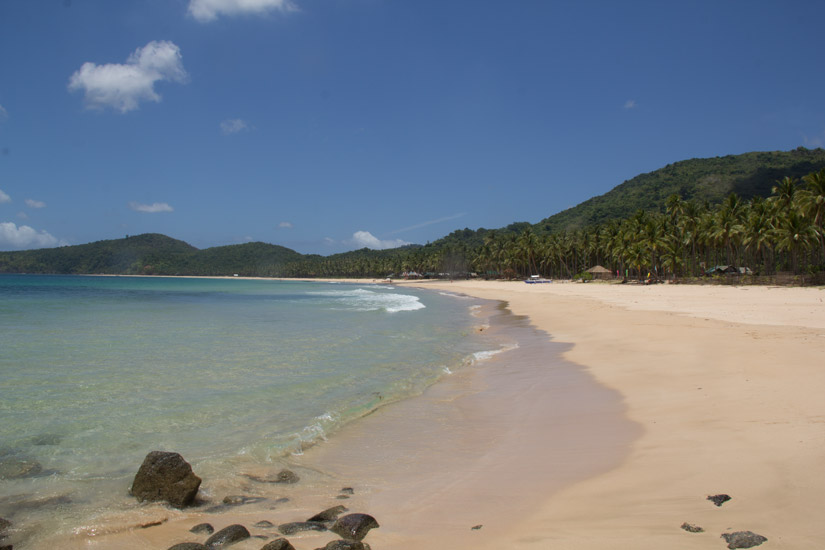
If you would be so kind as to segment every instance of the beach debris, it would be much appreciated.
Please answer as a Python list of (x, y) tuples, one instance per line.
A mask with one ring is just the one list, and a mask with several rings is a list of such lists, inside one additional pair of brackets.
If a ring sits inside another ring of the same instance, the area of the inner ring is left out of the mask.
[(196, 525), (189, 530), (192, 533), (200, 534), (203, 533), (210, 535), (214, 533), (214, 527), (209, 523), (201, 523)]
[(713, 502), (717, 507), (720, 507), (726, 502), (733, 498), (726, 494), (718, 494), (716, 495), (708, 496), (707, 499)]
[(250, 533), (243, 525), (237, 524), (233, 524), (217, 532), (207, 539), (204, 545), (209, 548), (216, 548), (229, 545), (251, 537)]
[(727, 533), (720, 535), (728, 544), (728, 549), (750, 548), (760, 545), (768, 540), (766, 537), (754, 533), (750, 531), (738, 531), (740, 532)]
[(278, 531), (284, 535), (289, 535), (303, 531), (325, 531), (329, 529), (325, 523), (312, 521), (305, 522), (291, 522), (282, 524), (278, 526)]
[(262, 520), (254, 524), (254, 527), (259, 528), (271, 528), (276, 526), (271, 522), (266, 520)]
[(261, 550), (295, 550), (293, 546), (286, 538), (280, 538), (275, 540), (271, 541), (261, 548)]
[(471, 526), (471, 530), (479, 530), (484, 526), (481, 524), (477, 525), (476, 525), (472, 527)]
[(0, 448), (0, 479), (16, 479), (35, 476), (39, 474), (43, 471), (42, 465), (37, 461), (25, 455), (14, 449), (8, 448)]
[(378, 529), (379, 525), (375, 518), (367, 514), (359, 513), (344, 515), (338, 519), (330, 529), (332, 531), (347, 540), (361, 541), (373, 527)]
[(165, 519), (153, 521), (141, 524), (140, 524), (136, 527), (143, 529), (147, 529), (153, 527), (159, 526), (167, 522), (169, 518), (163, 518)]
[(194, 474), (190, 465), (180, 454), (172, 452), (152, 451), (145, 458), (134, 479), (130, 492), (134, 496), (141, 501), (164, 501), (175, 507), (180, 508), (190, 505), (194, 502), (202, 479)]
[(681, 529), (693, 533), (700, 533), (705, 531), (702, 527), (691, 524), (690, 524), (686, 522), (681, 525)]
[(189, 542), (185, 542), (183, 543), (175, 544), (167, 550), (210, 550), (210, 548), (204, 545), (199, 543)]
[(327, 509), (313, 516), (306, 521), (311, 522), (333, 522), (343, 513), (348, 511), (347, 507), (340, 505)]
[(359, 541), (349, 540), (335, 540), (328, 543), (323, 547), (315, 550), (372, 550), (368, 544)]

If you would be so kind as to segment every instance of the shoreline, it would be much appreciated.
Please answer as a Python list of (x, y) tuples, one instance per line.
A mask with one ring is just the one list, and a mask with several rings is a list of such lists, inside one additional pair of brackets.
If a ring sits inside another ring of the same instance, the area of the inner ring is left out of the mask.
[[(690, 549), (723, 543), (720, 534), (747, 529), (767, 537), (771, 548), (803, 548), (825, 539), (818, 512), (825, 503), (825, 477), (820, 472), (825, 453), (825, 405), (820, 398), (825, 386), (825, 371), (820, 365), (825, 354), (825, 290), (816, 288), (647, 286), (624, 286), (598, 283), (530, 285), (519, 282), (455, 281), (395, 281), (392, 285), (414, 287), (503, 302), (514, 317), (523, 317), (577, 369), (591, 378), (587, 385), (604, 389), (621, 404), (609, 414), (627, 417), (638, 431), (625, 433), (622, 441), (597, 445), (616, 426), (580, 411), (567, 419), (573, 437), (563, 445), (563, 459), (571, 464), (587, 464), (605, 452), (613, 461), (566, 478), (546, 460), (552, 445), (503, 453), (499, 437), (534, 443), (543, 440), (523, 424), (531, 415), (530, 404), (542, 404), (547, 387), (533, 394), (506, 394), (506, 384), (473, 369), (445, 378), (420, 396), (387, 406), (305, 453), (299, 462), (310, 470), (344, 451), (350, 454), (333, 464), (326, 488), (293, 500), (292, 517), (342, 503), (354, 511), (374, 514), (384, 529), (373, 530), (367, 540), (376, 550), (425, 545), (462, 550), (493, 548), (537, 549), (551, 547), (657, 549), (667, 545)], [(425, 464), (451, 446), (423, 431), (399, 447), (403, 454), (381, 455), (381, 439), (368, 432), (385, 420), (385, 431), (450, 427), (437, 410), (483, 429), (459, 434), (496, 450), (480, 461), (493, 469), (478, 468), (457, 480), (404, 469), (403, 456), (413, 455)], [(181, 527), (212, 519), (218, 529), (235, 520), (249, 524), (268, 517), (245, 506), (219, 517), (159, 509), (170, 521), (162, 526), (88, 539), (74, 547), (104, 548), (116, 541), (124, 547), (166, 548), (187, 538)], [(493, 397), (519, 403), (523, 415), (487, 413), (484, 400)], [(384, 457), (393, 460), (380, 479), (353, 479), (353, 464), (373, 473)], [(328, 487), (356, 483), (353, 499), (336, 502)], [(289, 538), (298, 550), (322, 546), (316, 536)], [(705, 497), (726, 492), (733, 499), (717, 509)], [(452, 407), (461, 397), (483, 396), (474, 406)], [(509, 471), (499, 486), (495, 479), (474, 474)], [(240, 550), (257, 549), (265, 543), (252, 540), (234, 546)], [(684, 523), (702, 526), (706, 532), (692, 534), (679, 528)], [(582, 434), (597, 434), (596, 446), (583, 444)], [(507, 494), (507, 484), (516, 488), (516, 495)], [(499, 431), (485, 429), (497, 421)]]

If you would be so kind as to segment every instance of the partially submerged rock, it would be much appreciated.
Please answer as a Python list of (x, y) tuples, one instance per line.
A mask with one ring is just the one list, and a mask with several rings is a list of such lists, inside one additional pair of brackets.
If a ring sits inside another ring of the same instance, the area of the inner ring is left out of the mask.
[(0, 448), (0, 479), (16, 479), (35, 476), (39, 474), (44, 470), (39, 462), (17, 450), (8, 448)]
[(378, 529), (379, 525), (375, 518), (367, 514), (359, 513), (349, 514), (339, 518), (334, 524), (330, 530), (347, 540), (361, 541), (373, 527)]
[(754, 533), (750, 531), (740, 531), (738, 532), (721, 534), (721, 536), (728, 544), (728, 549), (750, 548), (760, 545), (768, 540), (766, 537)]
[(193, 473), (191, 466), (183, 458), (180, 454), (172, 452), (154, 451), (148, 454), (144, 460), (134, 479), (130, 492), (134, 496), (139, 500), (152, 502), (163, 501), (177, 508), (181, 508), (191, 505), (194, 501), (201, 483), (201, 479)]
[(283, 538), (279, 538), (268, 543), (260, 549), (263, 550), (296, 550), (287, 539)]
[(209, 523), (201, 523), (196, 525), (189, 530), (191, 533), (202, 534), (200, 533), (210, 534), (210, 535), (214, 533), (214, 527)]
[(228, 506), (238, 506), (252, 503), (256, 503), (268, 500), (263, 497), (258, 497), (243, 495), (231, 495), (224, 497), (222, 503)]
[(681, 525), (681, 529), (693, 533), (700, 533), (705, 531), (702, 527), (691, 524), (690, 524), (686, 522)]
[(173, 546), (167, 550), (210, 550), (210, 548), (204, 545), (199, 543), (189, 542), (183, 542), (185, 543), (180, 543)]
[(311, 522), (334, 522), (338, 517), (341, 514), (348, 511), (348, 509), (342, 505), (338, 505), (327, 509), (313, 516), (306, 521)]
[(245, 539), (250, 538), (250, 533), (243, 525), (237, 524), (233, 524), (219, 531), (207, 539), (205, 545), (210, 548), (215, 548), (230, 545)]
[(326, 524), (321, 522), (308, 521), (306, 522), (295, 522), (285, 523), (278, 526), (278, 531), (285, 535), (289, 535), (303, 531), (326, 531), (328, 528)]
[(322, 548), (316, 549), (317, 550), (371, 550), (369, 545), (360, 541), (348, 540), (336, 540), (330, 542)]

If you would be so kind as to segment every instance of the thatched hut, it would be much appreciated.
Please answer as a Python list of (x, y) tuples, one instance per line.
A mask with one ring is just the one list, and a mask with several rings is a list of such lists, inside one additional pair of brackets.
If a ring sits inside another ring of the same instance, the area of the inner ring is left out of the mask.
[(607, 269), (600, 265), (597, 265), (585, 271), (592, 274), (594, 279), (598, 279), (605, 280), (612, 279), (614, 276), (611, 271)]

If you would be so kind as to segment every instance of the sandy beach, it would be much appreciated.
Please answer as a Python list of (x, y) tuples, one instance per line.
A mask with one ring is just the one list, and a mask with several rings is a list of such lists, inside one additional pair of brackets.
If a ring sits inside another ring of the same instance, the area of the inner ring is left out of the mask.
[[(280, 491), (293, 500), (288, 506), (241, 507), (221, 515), (147, 507), (146, 522), (163, 521), (156, 527), (74, 540), (73, 548), (165, 548), (193, 537), (186, 532), (193, 524), (210, 520), (218, 529), (231, 523), (298, 521), (332, 505), (344, 503), (351, 511), (372, 513), (382, 525), (365, 539), (376, 550), (419, 548), (479, 549), (610, 548), (724, 548), (723, 533), (748, 530), (768, 538), (765, 548), (811, 548), (825, 539), (825, 526), (819, 516), (825, 502), (825, 399), (825, 289), (798, 288), (588, 284), (460, 281), (398, 283), (459, 295), (469, 295), (507, 306), (494, 330), (533, 331), (520, 347), (447, 377), (419, 397), (384, 407), (294, 459), (298, 472), (325, 472), (315, 486)], [(289, 538), (298, 550), (322, 547), (333, 535), (308, 533)], [(345, 501), (336, 500), (337, 487), (353, 486), (355, 494)], [(256, 539), (236, 544), (238, 550), (257, 549), (264, 543)], [(728, 494), (732, 499), (717, 508), (707, 496)], [(704, 529), (694, 534), (679, 528), (685, 522)]]
[[(533, 286), (519, 283), (457, 282), (421, 285), (505, 301), (515, 314), (528, 316), (532, 323), (548, 332), (555, 341), (573, 343), (563, 357), (584, 367), (598, 382), (622, 394), (626, 417), (643, 429), (620, 466), (558, 491), (496, 540), (486, 540), (473, 547), (544, 548), (704, 548), (724, 545), (720, 534), (748, 530), (767, 537), (770, 548), (809, 548), (825, 539), (825, 525), (817, 515), (825, 503), (825, 478), (820, 467), (825, 457), (825, 360), (825, 290), (810, 288), (726, 287), (664, 285), (652, 286), (560, 283)], [(733, 498), (719, 508), (706, 496), (725, 493)], [(679, 528), (685, 522), (704, 528), (703, 533), (690, 533)]]

